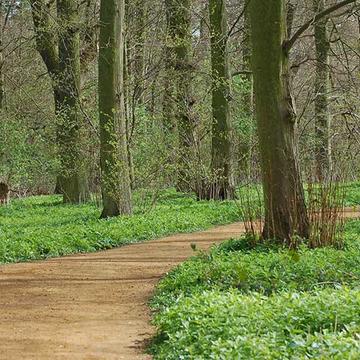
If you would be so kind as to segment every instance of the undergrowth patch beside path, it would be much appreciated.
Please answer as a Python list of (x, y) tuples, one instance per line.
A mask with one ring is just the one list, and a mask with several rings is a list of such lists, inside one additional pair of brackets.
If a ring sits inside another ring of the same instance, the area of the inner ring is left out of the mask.
[[(100, 208), (93, 203), (81, 205), (63, 205), (60, 196), (49, 196), (33, 197), (12, 201), (9, 207), (0, 207), (0, 263), (9, 263), (42, 259), (83, 252), (91, 252), (115, 247), (141, 241), (154, 239), (171, 234), (203, 230), (215, 225), (226, 224), (240, 220), (239, 203), (235, 201), (219, 202), (204, 201), (198, 202), (194, 196), (182, 194), (170, 189), (159, 193), (154, 203), (151, 193), (144, 191), (134, 193), (135, 210), (132, 216), (122, 217), (106, 220), (99, 220)], [(346, 206), (352, 206), (360, 205), (360, 183), (346, 184)], [(245, 187), (238, 190), (249, 194), (250, 198), (259, 196), (257, 191)]]
[(141, 241), (148, 240), (176, 233), (191, 232), (206, 229), (214, 225), (225, 224), (238, 221), (239, 217), (238, 207), (235, 202), (198, 202), (191, 196), (179, 194), (174, 191), (166, 191), (161, 194), (155, 206), (151, 206), (152, 199), (135, 196), (135, 210), (132, 216), (120, 217), (107, 220), (99, 220), (100, 210), (94, 203), (79, 205), (63, 205), (59, 196), (32, 197), (20, 200), (14, 200), (9, 207), (0, 207), (0, 263), (16, 262), (48, 258), (81, 252), (92, 252)]
[(155, 322), (159, 332), (151, 349), (156, 360), (195, 359), (222, 359), (226, 360), (249, 359), (267, 360), (274, 359), (347, 359), (354, 360), (360, 357), (360, 220), (353, 220), (346, 223), (345, 246), (343, 250), (328, 248), (311, 250), (304, 246), (297, 252), (267, 245), (251, 246), (246, 238), (228, 241), (213, 248), (209, 254), (201, 253), (181, 265), (162, 280), (152, 301), (152, 307), (156, 313)]

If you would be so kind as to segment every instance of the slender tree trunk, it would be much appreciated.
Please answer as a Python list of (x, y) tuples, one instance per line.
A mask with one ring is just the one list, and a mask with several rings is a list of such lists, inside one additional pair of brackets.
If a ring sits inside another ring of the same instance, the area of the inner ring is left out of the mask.
[(290, 245), (296, 235), (305, 238), (309, 237), (309, 222), (305, 204), (303, 187), (296, 153), (294, 136), (295, 120), (295, 113), (289, 87), (289, 75), (288, 54), (283, 45), (287, 37), (285, 0), (251, 0), (250, 5), (251, 27), (253, 50), (253, 57), (252, 64), (254, 76), (254, 84), (256, 100), (256, 112), (260, 144), (261, 161), (265, 206), (265, 218), (264, 237), (285, 241)]
[(194, 128), (192, 110), (194, 103), (191, 86), (191, 72), (192, 68), (191, 59), (192, 40), (191, 25), (191, 0), (165, 0), (167, 18), (168, 34), (167, 53), (168, 69), (175, 76), (166, 80), (176, 84), (175, 95), (168, 89), (167, 99), (171, 101), (170, 97), (174, 96), (175, 104), (175, 109), (174, 114), (179, 136), (179, 153), (177, 166), (178, 168), (178, 179), (177, 188), (181, 191), (188, 191), (192, 189), (191, 168), (192, 152), (194, 143), (193, 132)]
[[(124, 52), (124, 99), (126, 119), (127, 153), (128, 162), (131, 188), (132, 190), (135, 182), (135, 178), (133, 162), (132, 149), (131, 145), (132, 139), (132, 129), (135, 125), (136, 119), (135, 104), (134, 98), (135, 94), (132, 94), (131, 83), (131, 73), (129, 65), (131, 61), (128, 38), (129, 34), (129, 29), (126, 30), (128, 35), (125, 41)], [(128, 5), (126, 3), (125, 9), (128, 9)]]
[(3, 16), (4, 8), (4, 1), (0, 0), (0, 111), (4, 108), (5, 100), (5, 94), (4, 73), (4, 57), (3, 50), (4, 52), (3, 45), (3, 39), (4, 19), (4, 14)]
[(145, 33), (146, 15), (145, 0), (137, 0), (138, 2), (136, 8), (134, 30), (134, 72), (134, 101), (136, 106), (144, 104), (144, 92), (145, 88), (144, 81), (144, 74), (145, 68), (144, 56)]
[(210, 0), (209, 5), (210, 22), (211, 44), (212, 82), (212, 114), (213, 118), (212, 127), (212, 161), (211, 165), (214, 178), (214, 182), (211, 185), (210, 198), (220, 200), (229, 199), (234, 197), (234, 187), (232, 159), (232, 140), (230, 104), (231, 94), (231, 84), (229, 68), (227, 37), (228, 28), (227, 24), (226, 7), (224, 0)]
[[(331, 168), (331, 155), (330, 132), (330, 117), (328, 100), (328, 96), (330, 84), (329, 61), (329, 53), (330, 45), (328, 40), (327, 27), (328, 20), (326, 17), (315, 23), (314, 27), (315, 33), (316, 61), (315, 90), (315, 146), (316, 172), (318, 180), (321, 181), (325, 180), (328, 173)], [(325, 0), (314, 0), (314, 10), (315, 14), (325, 10)]]
[(124, 20), (125, 4), (124, 0), (102, 0), (100, 10), (100, 25), (99, 76), (99, 106), (101, 147), (100, 151), (101, 161), (103, 209), (101, 217), (109, 217), (131, 213), (131, 196), (129, 171), (127, 155), (126, 132), (126, 121), (124, 103)]
[[(176, 109), (175, 110), (176, 83), (174, 82), (175, 76), (175, 54), (174, 49), (172, 45), (172, 41), (169, 36), (165, 41), (166, 42), (164, 52), (164, 63), (165, 71), (164, 82), (163, 107), (163, 126), (166, 138), (170, 134), (174, 134), (176, 127), (176, 115), (175, 117)], [(167, 11), (168, 23), (169, 28), (169, 16)]]
[[(244, 116), (244, 120), (252, 124), (254, 120), (253, 115), (254, 104), (253, 97), (253, 75), (251, 71), (251, 55), (252, 51), (249, 12), (245, 8), (244, 19), (244, 24), (242, 48), (242, 61), (245, 72), (243, 76), (246, 85), (243, 91), (241, 99), (242, 112)], [(245, 127), (249, 130), (240, 138), (239, 145), (239, 157), (240, 161), (239, 165), (240, 174), (240, 178), (245, 177), (243, 178), (249, 179), (251, 175), (251, 164), (252, 128), (250, 125)]]

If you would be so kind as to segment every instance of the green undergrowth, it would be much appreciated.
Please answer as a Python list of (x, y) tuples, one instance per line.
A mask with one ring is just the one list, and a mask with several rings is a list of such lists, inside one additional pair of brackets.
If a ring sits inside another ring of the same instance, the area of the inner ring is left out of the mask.
[[(154, 193), (147, 191), (135, 192), (134, 197), (134, 215), (107, 220), (99, 220), (100, 208), (93, 203), (75, 206), (69, 205), (63, 205), (59, 196), (51, 196), (33, 197), (12, 201), (10, 206), (0, 208), (0, 263), (4, 263), (35, 260), (81, 252), (89, 252), (107, 249), (139, 241), (148, 240), (175, 233), (190, 232), (205, 229), (214, 225), (230, 223), (239, 220), (241, 213), (239, 209), (239, 201), (215, 202), (198, 202), (194, 196), (181, 194), (171, 189), (159, 192), (155, 198)], [(360, 183), (347, 184), (347, 205), (355, 205), (359, 203), (360, 195)], [(248, 193), (249, 198), (255, 198), (259, 194), (255, 189), (240, 188), (239, 193)]]
[(170, 190), (161, 193), (153, 207), (153, 197), (135, 194), (135, 210), (132, 216), (122, 217), (106, 220), (99, 220), (100, 210), (94, 203), (75, 206), (62, 204), (59, 196), (34, 197), (13, 201), (9, 207), (0, 207), (0, 263), (18, 262), (52, 257), (81, 252), (91, 252), (155, 238), (175, 233), (190, 232), (208, 228), (214, 225), (230, 223), (239, 220), (238, 206), (233, 202), (197, 202), (194, 197), (176, 193)]
[(303, 246), (296, 252), (268, 244), (254, 245), (246, 238), (231, 240), (213, 248), (208, 254), (201, 252), (168, 274), (161, 282), (152, 301), (158, 333), (151, 349), (156, 359), (228, 359), (360, 359), (360, 221), (354, 220), (346, 223), (345, 248), (341, 250), (329, 248), (311, 250)]
[(360, 204), (360, 182), (352, 182), (354, 183), (349, 183), (345, 185), (344, 184), (345, 201), (345, 205), (350, 207), (353, 206), (359, 206)]

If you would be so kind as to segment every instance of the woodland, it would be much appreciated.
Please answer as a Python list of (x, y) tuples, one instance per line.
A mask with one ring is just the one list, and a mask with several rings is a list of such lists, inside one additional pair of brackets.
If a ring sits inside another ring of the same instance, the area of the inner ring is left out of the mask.
[[(135, 328), (137, 336), (126, 341), (145, 343), (125, 354), (123, 343), (115, 337), (112, 350), (90, 353), (90, 349), (64, 343), (55, 322), (53, 338), (68, 351), (63, 358), (76, 359), (79, 354), (96, 358), (211, 359), (360, 359), (360, 2), (351, 0), (0, 0), (0, 309), (0, 348), (7, 359), (52, 358), (41, 352), (45, 339), (31, 333), (34, 348), (5, 345), (24, 341), (24, 336), (6, 326), (8, 318), (22, 326), (25, 318), (12, 314), (10, 304), (4, 300), (11, 292), (7, 285), (27, 273), (26, 263), (34, 264), (33, 282), (39, 282), (41, 267), (71, 256), (91, 260), (101, 250), (105, 266), (114, 266), (112, 273), (137, 275), (128, 263), (112, 265), (111, 255), (138, 249), (134, 257), (146, 258), (149, 245), (159, 250), (146, 266), (153, 288), (140, 299), (145, 305), (145, 323), (153, 328), (145, 340), (141, 327)], [(85, 325), (73, 337), (101, 344), (100, 337), (112, 332), (104, 326), (98, 334)], [(123, 312), (121, 293), (110, 310), (114, 320)], [(74, 303), (81, 307), (82, 288), (73, 283)], [(117, 289), (118, 283), (108, 278), (106, 291)], [(29, 309), (35, 313), (39, 300), (33, 298)], [(47, 324), (50, 314), (45, 311), (39, 326)], [(81, 265), (73, 271), (86, 282)], [(98, 300), (99, 314), (108, 302)], [(160, 270), (166, 256), (171, 266)], [(46, 304), (52, 309), (57, 306), (50, 297)], [(159, 273), (150, 274), (152, 266), (159, 266)], [(223, 235), (217, 234), (215, 226), (223, 226)], [(162, 249), (161, 240), (174, 246)], [(49, 286), (58, 280), (46, 277)], [(15, 295), (14, 304), (23, 304)], [(69, 322), (69, 331), (78, 324)]]

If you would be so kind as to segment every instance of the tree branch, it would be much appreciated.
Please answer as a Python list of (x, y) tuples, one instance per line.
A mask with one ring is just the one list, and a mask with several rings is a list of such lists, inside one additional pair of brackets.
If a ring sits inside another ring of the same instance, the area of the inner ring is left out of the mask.
[(323, 18), (329, 15), (343, 7), (356, 2), (358, 0), (344, 0), (339, 3), (332, 6), (317, 14), (311, 19), (301, 26), (296, 32), (289, 40), (284, 43), (284, 50), (288, 52), (299, 38), (309, 27)]

